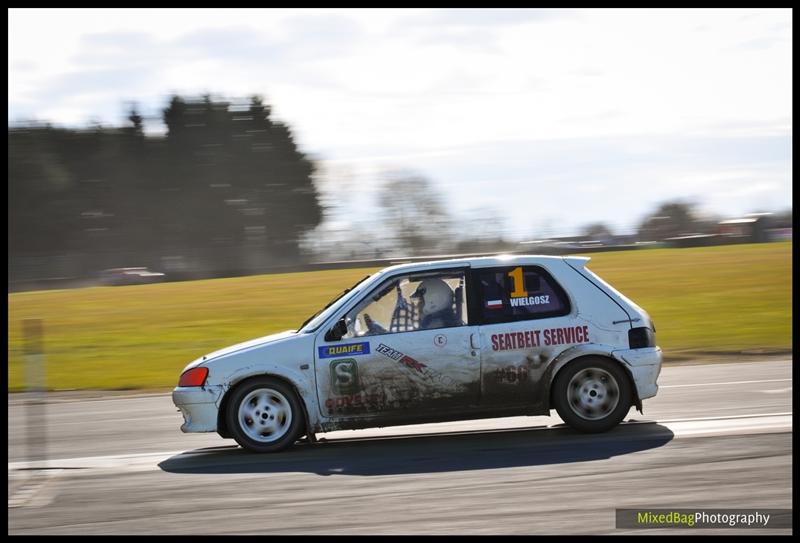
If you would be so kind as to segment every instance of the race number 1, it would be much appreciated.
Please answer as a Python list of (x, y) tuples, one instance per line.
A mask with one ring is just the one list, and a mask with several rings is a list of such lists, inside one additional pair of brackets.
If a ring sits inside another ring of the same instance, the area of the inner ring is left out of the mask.
[(510, 295), (512, 298), (527, 297), (528, 293), (524, 288), (524, 284), (522, 267), (517, 267), (507, 274), (514, 282), (514, 289)]

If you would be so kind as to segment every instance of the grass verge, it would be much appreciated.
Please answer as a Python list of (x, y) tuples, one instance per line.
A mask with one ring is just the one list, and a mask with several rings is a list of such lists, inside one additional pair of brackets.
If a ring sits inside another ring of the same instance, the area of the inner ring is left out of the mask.
[[(295, 327), (343, 290), (375, 268), (270, 275), (124, 287), (103, 287), (19, 293), (8, 295), (8, 375), (10, 391), (24, 389), (22, 319), (41, 318), (44, 323), (48, 389), (157, 389), (175, 386), (180, 370), (192, 359), (227, 345)], [(745, 353), (789, 353), (792, 347), (791, 320), (791, 241), (761, 244), (682, 249), (657, 249), (593, 254), (588, 267), (648, 311), (656, 324), (658, 344), (664, 349), (667, 362), (707, 356), (717, 357)]]

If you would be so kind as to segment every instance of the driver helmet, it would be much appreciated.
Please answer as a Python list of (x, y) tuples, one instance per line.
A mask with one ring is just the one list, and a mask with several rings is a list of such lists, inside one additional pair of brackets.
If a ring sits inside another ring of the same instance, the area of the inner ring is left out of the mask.
[(422, 281), (414, 292), (410, 297), (418, 299), (421, 306), (421, 312), (423, 316), (433, 315), (446, 309), (452, 309), (453, 297), (453, 291), (442, 279), (436, 278), (430, 278)]

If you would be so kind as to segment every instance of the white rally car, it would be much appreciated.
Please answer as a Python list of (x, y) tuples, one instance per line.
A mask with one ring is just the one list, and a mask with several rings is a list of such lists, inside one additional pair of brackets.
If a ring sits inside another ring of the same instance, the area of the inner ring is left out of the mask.
[(554, 407), (565, 422), (581, 432), (603, 432), (621, 422), (633, 404), (641, 412), (641, 400), (655, 396), (662, 359), (661, 349), (655, 345), (655, 328), (647, 313), (586, 268), (587, 257), (500, 256), (397, 265), (382, 270), (354, 285), (299, 328), (238, 344), (199, 358), (186, 367), (171, 397), (184, 416), (183, 432), (217, 432), (224, 438), (233, 437), (242, 447), (259, 452), (273, 452), (290, 446), (304, 435), (312, 442), (318, 432), (432, 422), (525, 415), (547, 415)]

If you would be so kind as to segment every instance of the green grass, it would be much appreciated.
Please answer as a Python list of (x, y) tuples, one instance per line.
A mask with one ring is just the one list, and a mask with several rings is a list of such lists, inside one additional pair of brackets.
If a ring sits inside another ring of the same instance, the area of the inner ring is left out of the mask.
[[(9, 390), (24, 389), (22, 321), (28, 318), (43, 318), (48, 384), (50, 389), (148, 389), (174, 386), (181, 368), (194, 358), (232, 343), (296, 327), (342, 290), (376, 269), (352, 269), (124, 287), (104, 287), (9, 294)], [(669, 360), (704, 353), (735, 353), (748, 350), (787, 351), (791, 349), (791, 242), (684, 249), (661, 249), (593, 254), (588, 267), (647, 310), (657, 325), (657, 339)]]
[(646, 310), (656, 324), (658, 344), (663, 348), (668, 359), (708, 353), (738, 353), (744, 351), (790, 351), (792, 347), (791, 321), (792, 317), (791, 242), (678, 249), (663, 249), (593, 254), (588, 267)]

